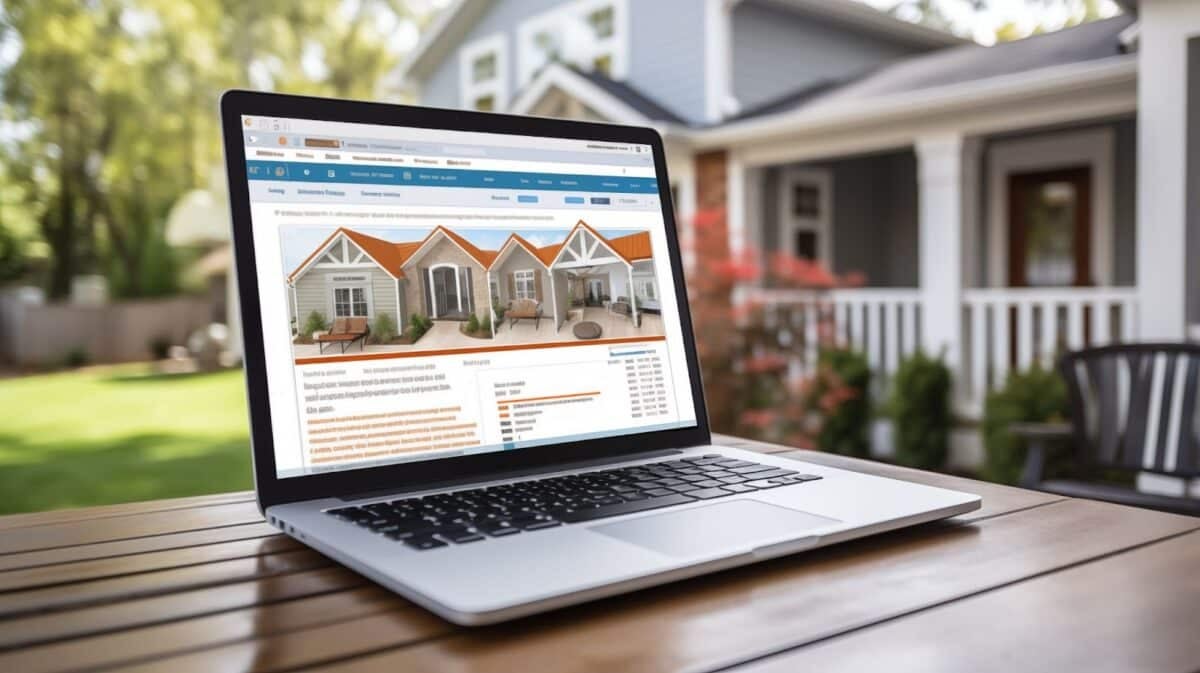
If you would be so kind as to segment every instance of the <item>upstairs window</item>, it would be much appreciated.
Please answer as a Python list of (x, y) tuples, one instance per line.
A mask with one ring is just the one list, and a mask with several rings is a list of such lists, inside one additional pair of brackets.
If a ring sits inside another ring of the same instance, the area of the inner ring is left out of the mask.
[(628, 59), (628, 31), (626, 27), (628, 12), (628, 0), (574, 0), (550, 11), (528, 19), (518, 27), (518, 86), (526, 85), (546, 65), (553, 62), (561, 62), (584, 70), (600, 72), (613, 79), (623, 79), (626, 75)]
[(460, 105), (465, 108), (483, 111), (502, 110), (508, 103), (508, 56), (507, 41), (502, 33), (464, 45), (460, 51)]

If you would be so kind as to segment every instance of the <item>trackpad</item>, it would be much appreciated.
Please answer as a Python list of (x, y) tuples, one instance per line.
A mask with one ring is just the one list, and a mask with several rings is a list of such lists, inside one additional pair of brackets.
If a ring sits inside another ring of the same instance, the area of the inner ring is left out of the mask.
[(591, 527), (590, 530), (672, 556), (705, 556), (723, 551), (734, 552), (751, 550), (762, 544), (803, 537), (810, 531), (841, 522), (835, 519), (748, 499), (742, 499)]

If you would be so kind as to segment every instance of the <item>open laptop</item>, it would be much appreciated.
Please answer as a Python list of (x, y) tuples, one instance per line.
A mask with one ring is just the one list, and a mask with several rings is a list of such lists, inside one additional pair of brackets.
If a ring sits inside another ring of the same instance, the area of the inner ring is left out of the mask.
[(270, 524), (456, 624), (491, 623), (978, 509), (978, 496), (711, 445), (662, 141), (652, 129), (248, 92), (231, 90), (221, 100), (258, 500)]

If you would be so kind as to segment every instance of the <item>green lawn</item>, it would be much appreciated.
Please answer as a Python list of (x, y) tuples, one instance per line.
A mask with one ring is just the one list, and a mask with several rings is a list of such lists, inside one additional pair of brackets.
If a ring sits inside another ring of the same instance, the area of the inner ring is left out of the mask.
[(152, 374), (147, 367), (139, 365), (87, 370), (0, 380), (0, 514), (85, 506), (248, 489), (252, 484), (244, 392), (241, 370), (165, 376)]

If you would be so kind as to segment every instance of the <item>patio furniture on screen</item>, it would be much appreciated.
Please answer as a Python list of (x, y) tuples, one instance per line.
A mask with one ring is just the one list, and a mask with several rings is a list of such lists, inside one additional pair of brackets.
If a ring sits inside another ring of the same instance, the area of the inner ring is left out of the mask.
[(542, 314), (542, 308), (541, 303), (531, 299), (518, 299), (511, 302), (510, 306), (505, 315), (509, 318), (510, 329), (521, 319), (530, 319), (535, 321), (535, 330), (538, 328)]
[(358, 341), (362, 351), (365, 338), (369, 331), (366, 317), (352, 317), (350, 318), (336, 318), (331, 329), (328, 333), (316, 336), (314, 340), (318, 343), (320, 352), (323, 354), (326, 344), (338, 344), (341, 348), (343, 355), (354, 342)]
[[(1200, 500), (1190, 496), (1189, 483), (1200, 476), (1200, 344), (1131, 344), (1092, 348), (1070, 353), (1061, 360), (1060, 371), (1067, 383), (1071, 407), (1071, 424), (1027, 423), (1013, 424), (1012, 431), (1030, 443), (1020, 485), (1072, 497), (1082, 497), (1183, 514), (1200, 515)], [(1055, 444), (1074, 444), (1075, 458), (1070, 479), (1043, 479), (1049, 448)], [(1139, 481), (1160, 480), (1179, 486), (1177, 495), (1154, 493), (1096, 480), (1099, 475), (1123, 474)]]

